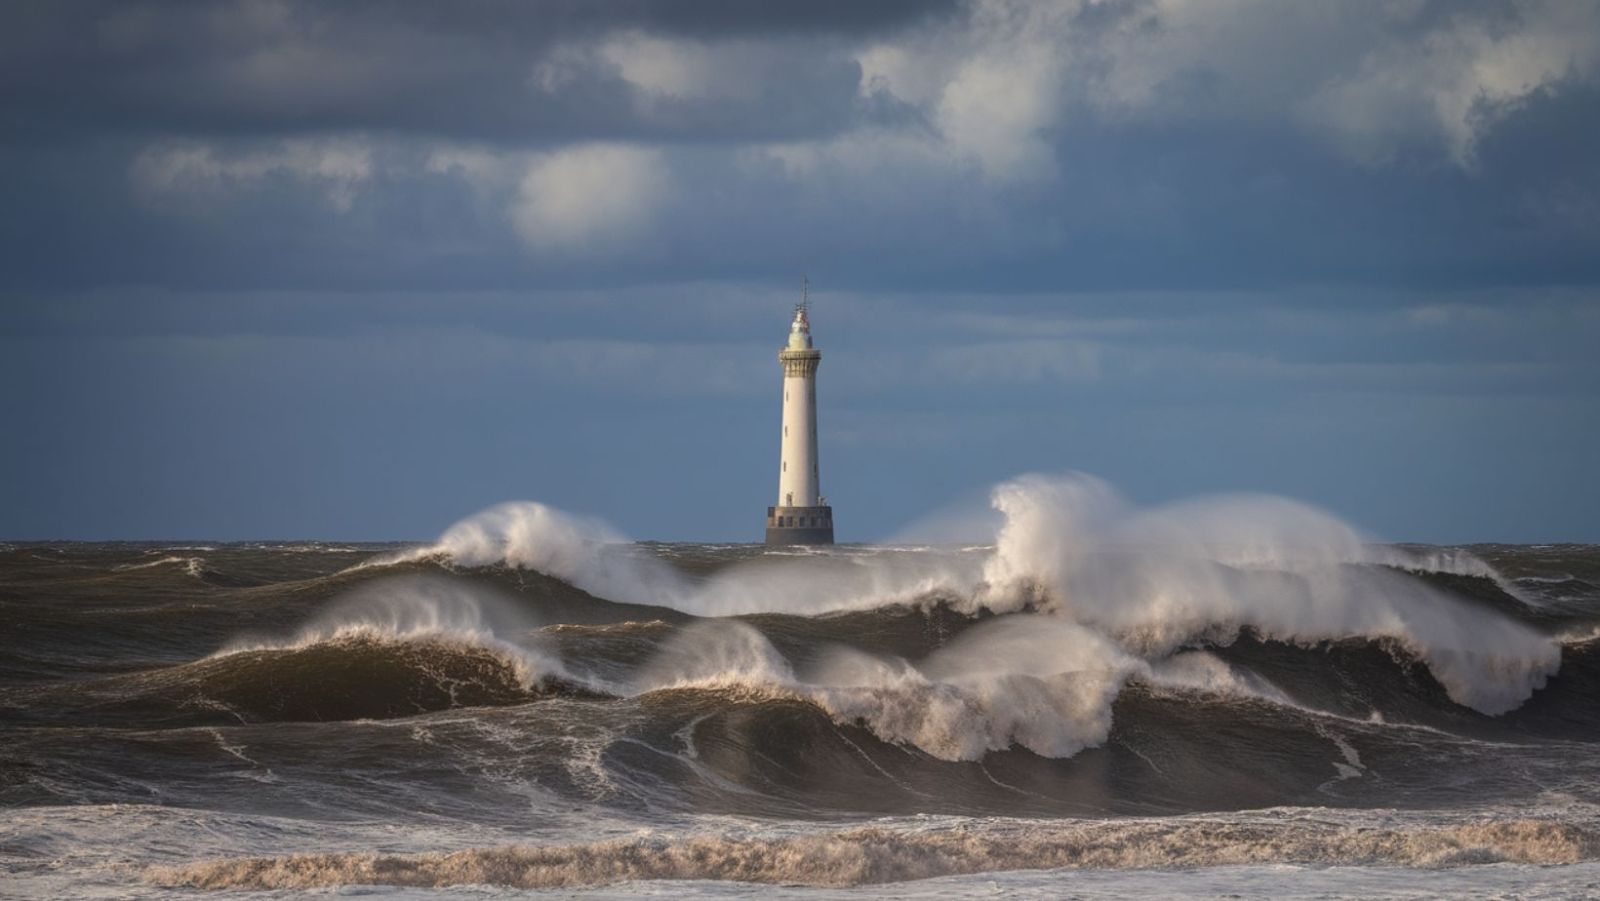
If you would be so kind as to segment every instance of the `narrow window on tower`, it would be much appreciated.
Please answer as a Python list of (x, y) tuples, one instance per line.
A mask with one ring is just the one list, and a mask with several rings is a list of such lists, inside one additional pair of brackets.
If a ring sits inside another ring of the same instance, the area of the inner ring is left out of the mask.
[(787, 461), (783, 461), (782, 466), (782, 471), (785, 472), (787, 471)]

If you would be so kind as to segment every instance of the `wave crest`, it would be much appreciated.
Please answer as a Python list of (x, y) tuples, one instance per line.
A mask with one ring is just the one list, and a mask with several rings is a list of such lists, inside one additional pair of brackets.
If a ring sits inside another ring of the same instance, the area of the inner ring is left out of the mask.
[[(385, 579), (364, 585), (286, 638), (241, 639), (200, 661), (168, 672), (164, 679), (191, 682), (201, 698), (247, 718), (322, 719), (392, 716), (460, 706), (514, 703), (553, 690), (578, 686), (533, 628), (534, 624), (509, 604), (440, 578), (407, 576)], [(271, 691), (256, 690), (261, 682), (271, 686)]]
[[(1493, 716), (1519, 706), (1560, 667), (1559, 643), (1503, 615), (1465, 603), (1390, 567), (1408, 562), (1400, 548), (1371, 549), (1350, 527), (1311, 507), (1278, 498), (1224, 498), (1144, 511), (1131, 510), (1104, 482), (1080, 475), (1061, 478), (1027, 477), (996, 488), (993, 504), (1006, 516), (994, 553), (984, 565), (984, 588), (975, 601), (996, 612), (1038, 606), (1105, 632), (1131, 651), (1145, 656), (1160, 655), (1197, 640), (1226, 641), (1246, 626), (1268, 638), (1300, 644), (1355, 638), (1396, 640), (1423, 660), (1455, 701)], [(1488, 568), (1474, 558), (1448, 558), (1471, 576)]]
[[(434, 546), (413, 552), (472, 566), (500, 564), (533, 568), (608, 600), (667, 607), (702, 616), (762, 613), (816, 615), (938, 598), (969, 614), (998, 613), (1014, 625), (980, 627), (916, 665), (834, 652), (828, 664), (799, 675), (753, 628), (690, 629), (669, 643), (655, 669), (639, 678), (648, 687), (757, 687), (811, 700), (842, 721), (861, 721), (889, 740), (910, 742), (937, 756), (958, 759), (1015, 743), (1057, 757), (1104, 740), (1116, 691), (1133, 675), (1156, 685), (1186, 678), (1272, 695), (1236, 675), (1175, 670), (1169, 659), (1192, 644), (1233, 642), (1242, 632), (1303, 647), (1351, 639), (1393, 641), (1425, 664), (1453, 701), (1493, 716), (1517, 708), (1561, 666), (1560, 642), (1485, 605), (1447, 593), (1402, 570), (1448, 566), (1452, 575), (1501, 580), (1482, 560), (1460, 552), (1415, 554), (1403, 548), (1374, 546), (1333, 516), (1292, 500), (1260, 496), (1210, 498), (1142, 510), (1130, 506), (1101, 480), (1075, 474), (1019, 478), (995, 487), (990, 502), (1002, 518), (992, 546), (937, 554), (879, 549), (753, 560), (695, 579), (632, 545), (602, 524), (533, 504), (503, 505), (452, 526)], [(986, 654), (1006, 663), (997, 671), (983, 659)]]
[(642, 674), (635, 689), (642, 692), (688, 688), (735, 690), (798, 699), (814, 704), (840, 723), (862, 725), (885, 741), (912, 745), (942, 760), (975, 760), (987, 753), (1019, 745), (1046, 757), (1065, 757), (1104, 741), (1111, 729), (1111, 705), (1125, 680), (1141, 666), (1102, 636), (1053, 616), (1012, 616), (978, 624), (916, 664), (894, 657), (873, 655), (838, 645), (798, 673), (761, 632), (742, 622), (699, 623), (675, 635)]

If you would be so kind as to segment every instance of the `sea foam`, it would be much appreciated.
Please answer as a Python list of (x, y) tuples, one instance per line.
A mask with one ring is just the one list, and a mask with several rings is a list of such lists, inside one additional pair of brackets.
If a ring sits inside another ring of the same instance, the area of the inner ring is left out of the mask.
[(643, 880), (724, 880), (750, 883), (838, 887), (894, 883), (954, 875), (1014, 870), (1191, 868), (1267, 864), (1400, 866), (1438, 868), (1490, 863), (1571, 864), (1600, 858), (1600, 834), (1583, 825), (1532, 819), (1505, 819), (1471, 823), (1369, 826), (1306, 819), (1274, 821), (1187, 817), (1156, 820), (995, 822), (915, 830), (873, 827), (772, 838), (747, 838), (713, 835), (637, 839), (562, 846), (519, 846), (417, 854), (338, 853), (223, 860), (147, 868), (146, 880), (161, 885), (213, 889), (300, 890), (348, 885), (427, 887), (486, 885), (533, 889), (564, 888)]

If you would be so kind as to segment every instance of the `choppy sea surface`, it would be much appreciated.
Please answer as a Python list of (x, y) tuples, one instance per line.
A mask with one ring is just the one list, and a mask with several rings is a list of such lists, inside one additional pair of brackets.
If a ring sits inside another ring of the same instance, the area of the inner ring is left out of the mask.
[(1572, 545), (1437, 547), (1370, 544), (1327, 515), (1277, 498), (1238, 498), (1134, 511), (1092, 479), (1029, 479), (995, 489), (996, 524), (970, 542), (800, 549), (626, 542), (599, 524), (536, 504), (505, 505), (458, 524), (434, 544), (0, 544), (0, 897), (150, 897), (371, 891), (405, 897), (577, 892), (593, 897), (773, 894), (784, 898), (1171, 895), (1600, 897), (1600, 547)]

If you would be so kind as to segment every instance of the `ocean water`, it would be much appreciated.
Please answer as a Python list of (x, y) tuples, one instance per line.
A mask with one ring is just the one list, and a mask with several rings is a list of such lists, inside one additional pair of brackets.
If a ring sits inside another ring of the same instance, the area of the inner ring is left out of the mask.
[(496, 896), (554, 891), (596, 897), (747, 895), (754, 884), (779, 897), (1435, 896), (1600, 897), (1600, 547), (1570, 545), (1445, 548), (1372, 544), (1324, 513), (1275, 497), (1224, 498), (1136, 510), (1092, 478), (1027, 478), (996, 487), (989, 515), (940, 519), (938, 541), (824, 548), (632, 543), (599, 523), (536, 504), (509, 504), (460, 522), (431, 544), (0, 544), (0, 897), (152, 897), (361, 891), (403, 897)]

